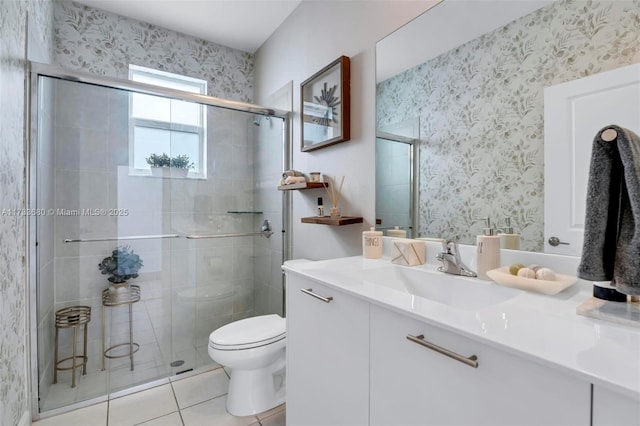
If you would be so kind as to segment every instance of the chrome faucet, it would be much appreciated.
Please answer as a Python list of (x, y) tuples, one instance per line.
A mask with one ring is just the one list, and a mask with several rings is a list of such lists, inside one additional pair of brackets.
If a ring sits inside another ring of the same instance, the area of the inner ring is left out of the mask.
[(472, 271), (462, 263), (459, 252), (458, 247), (456, 242), (451, 240), (443, 240), (442, 243), (443, 247), (443, 251), (436, 256), (436, 259), (444, 263), (442, 266), (437, 269), (442, 272), (470, 277), (475, 277), (477, 276), (476, 272)]

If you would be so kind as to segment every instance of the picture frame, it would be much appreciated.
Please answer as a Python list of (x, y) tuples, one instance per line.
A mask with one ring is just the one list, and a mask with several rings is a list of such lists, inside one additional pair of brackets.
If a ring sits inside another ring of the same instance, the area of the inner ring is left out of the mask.
[(301, 100), (300, 108), (301, 114), (301, 152), (311, 151), (350, 140), (350, 59), (346, 56), (341, 56), (302, 83), (300, 88)]

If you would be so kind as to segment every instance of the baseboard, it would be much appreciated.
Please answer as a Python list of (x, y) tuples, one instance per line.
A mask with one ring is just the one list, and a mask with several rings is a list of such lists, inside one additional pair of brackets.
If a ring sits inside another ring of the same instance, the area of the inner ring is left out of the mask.
[(24, 412), (18, 424), (18, 426), (30, 426), (32, 425), (30, 412), (28, 410)]

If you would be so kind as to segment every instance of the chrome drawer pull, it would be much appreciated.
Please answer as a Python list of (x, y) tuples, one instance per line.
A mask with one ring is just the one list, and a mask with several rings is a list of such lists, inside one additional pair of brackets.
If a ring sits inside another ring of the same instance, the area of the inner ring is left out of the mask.
[(413, 342), (421, 345), (456, 360), (474, 368), (478, 368), (477, 356), (473, 355), (469, 357), (465, 357), (449, 350), (424, 340), (424, 335), (414, 336), (409, 334), (406, 338)]
[(314, 291), (310, 288), (308, 289), (301, 289), (301, 293), (302, 292), (318, 299), (324, 301), (322, 302), (328, 303), (332, 301), (333, 299), (333, 297), (324, 297), (312, 292)]

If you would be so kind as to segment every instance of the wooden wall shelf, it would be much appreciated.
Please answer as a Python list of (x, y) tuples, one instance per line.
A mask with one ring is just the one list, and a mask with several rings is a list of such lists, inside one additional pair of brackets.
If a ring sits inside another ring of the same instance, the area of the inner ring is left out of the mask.
[(330, 216), (318, 217), (305, 217), (301, 218), (302, 223), (306, 223), (321, 224), (335, 226), (340, 226), (358, 223), (363, 223), (363, 217), (351, 217), (343, 216), (339, 218), (331, 218)]
[(285, 185), (278, 186), (278, 190), (284, 191), (287, 190), (302, 190), (318, 188), (328, 187), (328, 182), (306, 182), (302, 183)]

